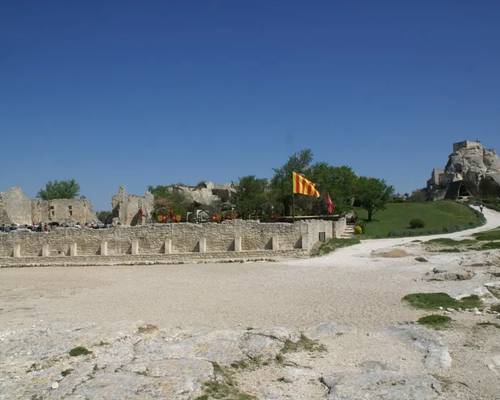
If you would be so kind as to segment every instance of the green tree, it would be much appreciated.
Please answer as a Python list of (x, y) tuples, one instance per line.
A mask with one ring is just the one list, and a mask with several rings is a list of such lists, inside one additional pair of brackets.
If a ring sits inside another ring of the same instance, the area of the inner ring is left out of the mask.
[(276, 204), (277, 210), (287, 215), (291, 215), (292, 195), (292, 172), (296, 172), (301, 173), (307, 176), (308, 174), (313, 157), (313, 152), (309, 149), (305, 149), (293, 154), (284, 165), (278, 168), (274, 169), (274, 174), (271, 180), (271, 194), (273, 199)]
[(100, 211), (96, 213), (96, 215), (99, 221), (105, 224), (110, 224), (112, 221), (113, 215), (112, 211)]
[(261, 216), (266, 212), (269, 204), (268, 189), (268, 183), (267, 179), (260, 179), (253, 176), (246, 176), (239, 179), (239, 181), (236, 186), (236, 191), (233, 197), (233, 201), (238, 212), (243, 218), (247, 218), (258, 215)]
[(155, 217), (158, 215), (168, 215), (171, 210), (174, 214), (183, 215), (190, 209), (190, 205), (183, 195), (177, 191), (172, 191), (170, 187), (162, 185), (156, 186), (149, 186), (148, 189), (154, 196), (155, 199), (154, 210), (153, 212)]
[[(335, 167), (323, 162), (318, 162), (313, 165), (310, 170), (310, 176), (312, 181), (316, 184), (318, 189), (322, 195), (328, 193), (334, 202), (336, 207), (336, 212), (341, 213), (351, 209), (356, 187), (358, 177), (350, 167), (344, 166)], [(321, 201), (322, 208), (326, 208), (324, 201)], [(326, 209), (321, 211), (326, 212)]]
[(56, 181), (50, 181), (46, 183), (45, 188), (40, 189), (37, 196), (44, 200), (61, 199), (73, 199), (79, 195), (80, 187), (74, 178), (70, 180)]
[(376, 211), (385, 208), (386, 203), (390, 200), (394, 192), (394, 188), (391, 186), (386, 184), (384, 180), (375, 178), (365, 177), (360, 177), (357, 181), (355, 195), (356, 202), (359, 206), (367, 211), (368, 215), (368, 221), (371, 221)]

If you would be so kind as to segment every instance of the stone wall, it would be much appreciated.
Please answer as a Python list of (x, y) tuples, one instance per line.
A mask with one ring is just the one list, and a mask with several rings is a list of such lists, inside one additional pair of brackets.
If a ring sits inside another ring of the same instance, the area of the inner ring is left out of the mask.
[(91, 203), (85, 199), (62, 199), (46, 200), (36, 199), (31, 202), (32, 223), (37, 224), (41, 223), (44, 224), (54, 222), (77, 222), (81, 224), (92, 222), (97, 220), (97, 216), (93, 213)]
[(345, 231), (346, 230), (347, 222), (345, 217), (341, 217), (343, 218), (340, 218), (336, 221), (334, 221), (333, 226), (333, 237), (336, 238), (340, 238)]
[(187, 223), (165, 224), (155, 224), (131, 227), (118, 226), (113, 228), (96, 230), (85, 228), (58, 228), (50, 232), (22, 232), (0, 233), (0, 257), (13, 257), (17, 258), (47, 256), (93, 256), (97, 255), (108, 256), (198, 253), (258, 251), (275, 250), (291, 250), (302, 249), (308, 251), (320, 240), (327, 240), (333, 237), (333, 221), (313, 220), (290, 223), (261, 223), (257, 221), (247, 221), (237, 220), (219, 224), (215, 223), (195, 224)]

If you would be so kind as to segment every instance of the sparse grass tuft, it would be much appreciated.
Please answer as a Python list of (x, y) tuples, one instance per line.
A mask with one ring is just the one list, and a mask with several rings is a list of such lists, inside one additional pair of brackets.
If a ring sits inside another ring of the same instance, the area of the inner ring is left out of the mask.
[(262, 366), (265, 366), (269, 364), (269, 361), (261, 359), (263, 358), (261, 357), (254, 357), (246, 360), (240, 360), (232, 363), (231, 366), (233, 369), (240, 370), (253, 370), (257, 369)]
[(475, 241), (470, 239), (456, 240), (448, 238), (435, 238), (424, 243), (429, 244), (445, 246), (468, 245), (473, 245), (477, 243)]
[(500, 227), (491, 230), (478, 233), (477, 233), (473, 235), (476, 239), (476, 240), (483, 241), (489, 241), (500, 240)]
[(488, 242), (483, 244), (482, 243), (481, 250), (485, 250), (500, 249), (500, 241), (497, 241), (493, 242)]
[(449, 327), (449, 325), (452, 320), (450, 317), (441, 315), (431, 314), (433, 315), (429, 315), (419, 318), (417, 322), (430, 328), (438, 330), (443, 329)]
[(77, 346), (69, 351), (69, 355), (73, 357), (91, 354), (92, 352), (86, 348), (82, 346)]
[(446, 238), (436, 238), (428, 241), (424, 243), (428, 251), (441, 252), (458, 252), (470, 250), (479, 249), (477, 241), (471, 239), (457, 240)]
[(480, 322), (475, 325), (482, 327), (490, 327), (488, 326), (494, 327), (500, 329), (500, 324), (493, 322)]
[(146, 324), (146, 325), (138, 327), (138, 333), (141, 334), (146, 334), (151, 333), (158, 330), (158, 327), (154, 325), (150, 324)]
[(498, 304), (494, 304), (490, 306), (490, 309), (493, 311), (500, 313), (500, 303), (496, 303)]
[(309, 338), (303, 334), (301, 334), (300, 339), (296, 342), (288, 340), (285, 343), (283, 348), (280, 352), (285, 353), (302, 351), (315, 352), (323, 352), (327, 350), (325, 345), (318, 342)]
[(321, 256), (327, 254), (336, 250), (340, 248), (355, 245), (360, 243), (360, 240), (358, 238), (342, 239), (334, 238), (320, 245), (316, 250), (312, 252), (312, 255), (317, 256)]
[(230, 370), (231, 369), (221, 367), (217, 362), (212, 362), (216, 379), (209, 381), (203, 383), (203, 389), (204, 393), (196, 398), (196, 400), (222, 399), (227, 400), (258, 400), (255, 396), (250, 395), (246, 393), (240, 392)]
[(417, 308), (433, 310), (431, 309), (439, 309), (439, 307), (448, 308), (456, 308), (454, 309), (462, 308), (466, 309), (480, 307), (483, 305), (481, 300), (477, 295), (473, 295), (457, 300), (445, 293), (439, 292), (437, 293), (417, 293), (409, 294), (403, 297), (403, 300), (406, 301), (411, 305)]

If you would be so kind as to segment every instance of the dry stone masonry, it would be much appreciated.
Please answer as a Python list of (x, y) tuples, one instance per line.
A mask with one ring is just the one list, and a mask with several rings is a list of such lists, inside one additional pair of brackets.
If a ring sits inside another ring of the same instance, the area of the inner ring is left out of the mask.
[(27, 197), (19, 187), (14, 187), (4, 192), (0, 192), (0, 225), (21, 225), (42, 224), (70, 222), (83, 224), (96, 221), (97, 217), (92, 210), (92, 206), (89, 200), (83, 198), (79, 199), (57, 199), (51, 200), (31, 199)]
[(311, 220), (292, 223), (261, 223), (257, 221), (234, 220), (221, 223), (194, 224), (190, 223), (157, 224), (129, 227), (119, 226), (107, 229), (71, 228), (58, 228), (48, 232), (13, 232), (0, 234), (0, 266), (29, 265), (83, 265), (105, 263), (106, 259), (116, 264), (123, 263), (177, 262), (200, 258), (209, 259), (213, 256), (217, 258), (244, 258), (251, 254), (255, 257), (265, 257), (266, 255), (307, 254), (318, 242), (332, 238), (335, 234), (335, 224), (343, 225), (343, 220), (336, 222), (321, 220)]

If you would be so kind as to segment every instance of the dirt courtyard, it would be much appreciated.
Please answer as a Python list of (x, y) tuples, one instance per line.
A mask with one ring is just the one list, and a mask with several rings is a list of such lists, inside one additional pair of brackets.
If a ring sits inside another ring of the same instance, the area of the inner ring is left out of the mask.
[[(400, 300), (407, 294), (418, 292), (446, 292), (453, 297), (475, 293), (492, 279), (491, 270), (500, 267), (498, 251), (457, 253), (429, 253), (414, 239), (370, 240), (320, 258), (254, 263), (193, 264), (160, 266), (106, 267), (15, 268), (0, 270), (0, 351), (1, 356), (0, 398), (117, 398), (116, 387), (131, 389), (120, 394), (120, 398), (203, 398), (204, 379), (216, 379), (216, 369), (203, 378), (191, 377), (194, 382), (181, 390), (170, 393), (157, 375), (151, 375), (151, 365), (142, 373), (122, 372), (142, 357), (145, 365), (155, 358), (136, 349), (133, 357), (113, 373), (108, 370), (112, 358), (122, 353), (95, 347), (90, 356), (79, 361), (65, 355), (72, 346), (85, 343), (89, 348), (99, 341), (113, 348), (128, 341), (145, 343), (160, 337), (167, 343), (190, 339), (195, 349), (186, 347), (172, 359), (211, 362), (237, 343), (240, 349), (245, 346), (238, 341), (250, 331), (275, 340), (280, 335), (263, 333), (270, 329), (302, 332), (324, 344), (328, 350), (317, 357), (300, 350), (288, 364), (261, 365), (254, 369), (233, 371), (240, 389), (257, 399), (296, 399), (393, 398), (500, 399), (500, 329), (490, 325), (478, 329), (478, 323), (500, 323), (495, 313), (442, 310), (453, 318), (453, 328), (438, 332), (417, 326), (415, 320), (430, 313), (410, 307)], [(454, 271), (458, 268), (472, 270), (473, 278), (466, 280), (433, 280), (423, 279), (434, 269)], [(383, 397), (373, 386), (374, 375), (380, 381), (406, 382), (394, 396)], [(500, 214), (487, 210), (488, 224), (474, 230), (442, 236), (456, 238), (469, 235), (473, 232), (500, 226)], [(82, 371), (74, 383), (61, 375), (62, 362), (67, 370)], [(151, 326), (158, 336), (143, 338), (136, 329), (141, 326)], [(384, 250), (402, 249), (398, 257), (386, 257)], [(28, 383), (20, 385), (16, 379), (24, 374)], [(142, 389), (157, 386), (162, 382), (161, 392)], [(95, 372), (83, 372), (93, 362)], [(191, 370), (178, 378), (184, 383)], [(100, 357), (107, 357), (101, 372)], [(90, 385), (104, 379), (96, 389)], [(417, 256), (426, 258), (427, 262), (416, 261)], [(358, 394), (349, 394), (358, 386)], [(234, 356), (233, 364), (241, 361)]]

